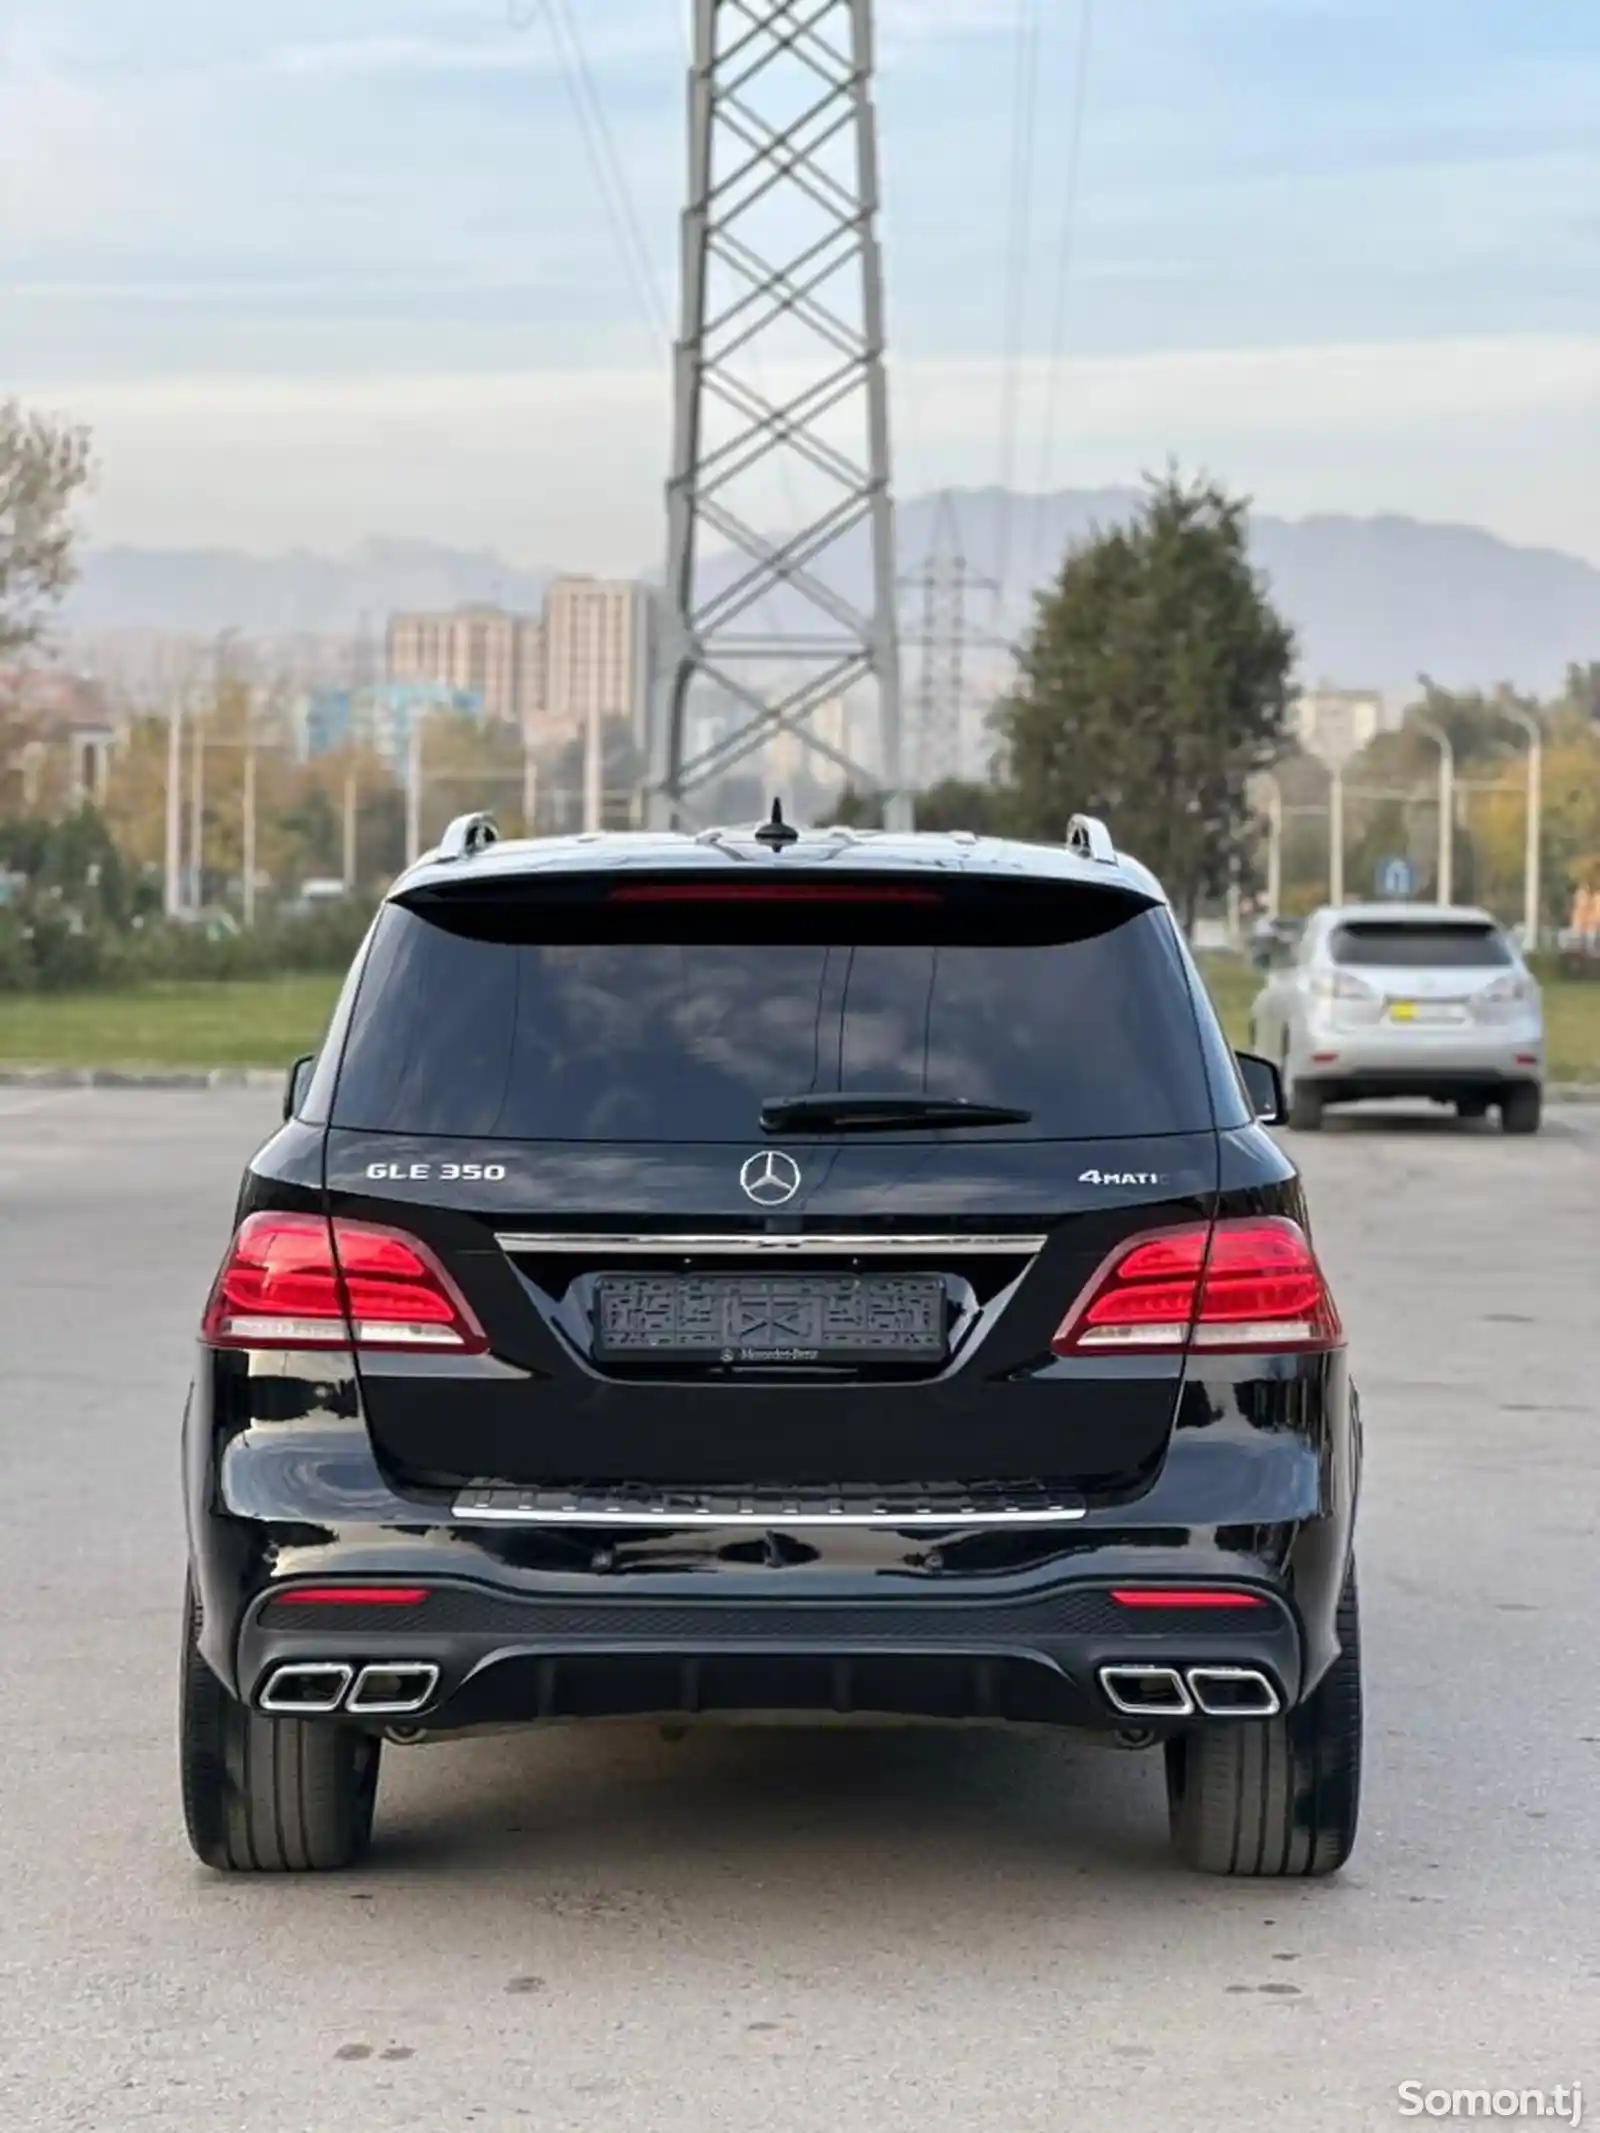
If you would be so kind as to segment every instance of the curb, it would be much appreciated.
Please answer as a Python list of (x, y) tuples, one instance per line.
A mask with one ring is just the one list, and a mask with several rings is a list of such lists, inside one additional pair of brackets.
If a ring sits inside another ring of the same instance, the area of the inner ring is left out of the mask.
[(208, 1070), (28, 1067), (0, 1069), (0, 1087), (47, 1089), (156, 1089), (161, 1090), (248, 1089), (283, 1089), (285, 1072), (271, 1069), (221, 1068)]

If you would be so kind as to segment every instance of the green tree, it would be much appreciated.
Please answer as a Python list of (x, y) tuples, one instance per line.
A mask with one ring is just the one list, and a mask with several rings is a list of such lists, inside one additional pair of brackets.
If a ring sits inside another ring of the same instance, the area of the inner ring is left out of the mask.
[[(1010, 827), (1009, 795), (1000, 787), (951, 777), (913, 796), (914, 819), (918, 831), (968, 831), (981, 835), (1007, 834)], [(849, 785), (837, 797), (820, 825), (881, 829), (883, 818), (882, 794), (861, 792)]]
[(1186, 483), (1171, 469), (1151, 483), (1132, 523), (1103, 531), (1069, 552), (1057, 581), (1038, 601), (1035, 626), (1021, 653), (1019, 685), (995, 718), (1009, 786), (1007, 809), (1019, 834), (1058, 843), (1078, 810), (1107, 815), (1118, 839), (1160, 873), (1184, 922), (1191, 923), (1202, 898), (1222, 893), (1235, 872), (1248, 876), (1259, 836), (1246, 785), (1284, 749), (1295, 641), (1248, 558), (1248, 505), (1209, 481)]
[(68, 589), (74, 574), (73, 553), (76, 531), (74, 508), (90, 471), (87, 433), (24, 410), (14, 401), (0, 401), (0, 659), (25, 648), (38, 638), (46, 611)]

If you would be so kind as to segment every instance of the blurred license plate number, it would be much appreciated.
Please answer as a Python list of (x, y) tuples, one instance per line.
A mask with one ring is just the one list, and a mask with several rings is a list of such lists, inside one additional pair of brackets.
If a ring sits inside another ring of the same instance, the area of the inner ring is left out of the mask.
[(596, 1357), (603, 1362), (662, 1358), (713, 1363), (845, 1364), (942, 1361), (946, 1353), (945, 1288), (939, 1275), (855, 1277), (847, 1276), (702, 1277), (686, 1276), (602, 1276), (597, 1284), (594, 1324)]
[(1395, 1000), (1390, 1003), (1388, 1012), (1390, 1021), (1408, 1023), (1447, 1023), (1456, 1019), (1457, 1010), (1453, 1002), (1421, 1002), (1410, 1000)]

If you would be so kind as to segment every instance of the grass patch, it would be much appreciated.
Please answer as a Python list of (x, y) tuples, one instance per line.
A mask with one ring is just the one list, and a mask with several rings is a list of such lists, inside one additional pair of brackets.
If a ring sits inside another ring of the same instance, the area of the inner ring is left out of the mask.
[(283, 1067), (321, 1042), (341, 980), (331, 975), (299, 975), (273, 979), (160, 983), (116, 992), (0, 995), (0, 1065), (100, 1068), (176, 1068)]
[[(118, 991), (48, 995), (0, 995), (0, 1066), (205, 1069), (235, 1067), (280, 1067), (320, 1043), (341, 981), (328, 975), (299, 975), (274, 979), (165, 983)], [(1549, 1042), (1549, 1074), (1552, 1081), (1600, 1082), (1600, 981), (1551, 978), (1543, 985)], [(1236, 1047), (1248, 1044), (1250, 1008), (1262, 981), (1243, 959), (1207, 957), (1201, 966), (1225, 1029)]]
[[(1547, 1076), (1551, 1082), (1600, 1083), (1600, 980), (1548, 977), (1542, 983), (1547, 1035)], [(1247, 1048), (1250, 1038), (1250, 1008), (1264, 981), (1243, 958), (1211, 956), (1201, 959), (1202, 971), (1228, 1038), (1237, 1048)]]

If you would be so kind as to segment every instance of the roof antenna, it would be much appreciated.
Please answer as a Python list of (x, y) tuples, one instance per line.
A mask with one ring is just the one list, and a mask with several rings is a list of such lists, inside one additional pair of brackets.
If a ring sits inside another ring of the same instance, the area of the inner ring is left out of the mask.
[(780, 799), (774, 797), (769, 820), (755, 831), (755, 841), (778, 852), (799, 840), (799, 831), (785, 822)]

